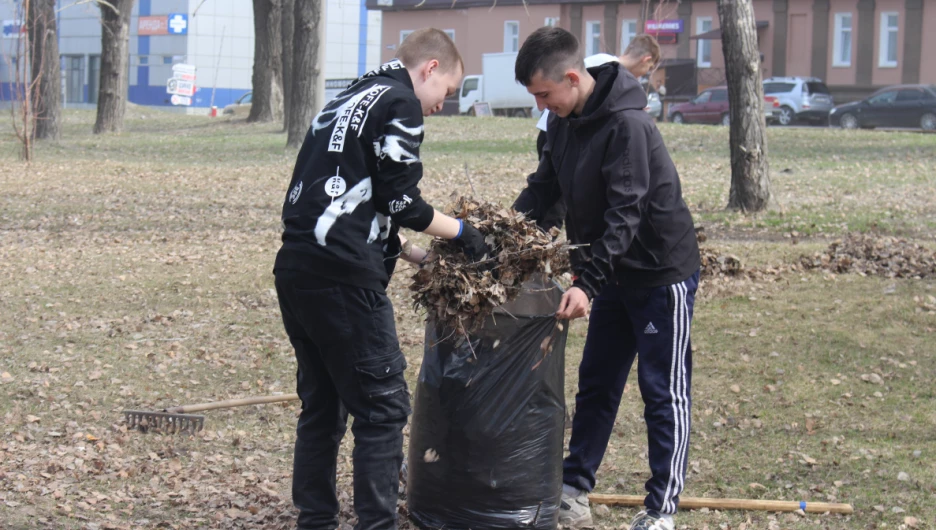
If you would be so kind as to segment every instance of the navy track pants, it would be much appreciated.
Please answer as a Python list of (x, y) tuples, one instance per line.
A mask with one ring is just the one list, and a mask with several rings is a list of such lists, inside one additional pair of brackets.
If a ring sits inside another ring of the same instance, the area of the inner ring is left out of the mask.
[(676, 513), (678, 497), (684, 486), (689, 443), (691, 403), (690, 395), (692, 364), (690, 332), (694, 301), (699, 279), (699, 271), (675, 285), (645, 288), (609, 284), (593, 301), (582, 361), (579, 368), (579, 386), (568, 457), (564, 461), (564, 483), (589, 492), (595, 487), (595, 475), (603, 458), (614, 424), (627, 378), (634, 360), (638, 359), (638, 383), (645, 406), (644, 415), (647, 426), (651, 477), (645, 485), (648, 494), (645, 500), (646, 508), (665, 514)]

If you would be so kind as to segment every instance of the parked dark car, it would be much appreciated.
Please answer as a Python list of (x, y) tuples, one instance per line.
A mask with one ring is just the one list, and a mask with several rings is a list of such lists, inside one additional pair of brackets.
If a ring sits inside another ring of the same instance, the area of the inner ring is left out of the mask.
[[(730, 123), (728, 93), (727, 87), (722, 86), (707, 89), (688, 102), (672, 105), (668, 111), (669, 121), (675, 123), (703, 123), (727, 125)], [(768, 122), (774, 121), (779, 113), (780, 106), (777, 98), (765, 95), (765, 114)]]
[(866, 99), (838, 106), (831, 111), (829, 121), (831, 126), (839, 126), (846, 129), (885, 127), (899, 127), (918, 128), (928, 131), (936, 131), (936, 85), (896, 85), (879, 90)]

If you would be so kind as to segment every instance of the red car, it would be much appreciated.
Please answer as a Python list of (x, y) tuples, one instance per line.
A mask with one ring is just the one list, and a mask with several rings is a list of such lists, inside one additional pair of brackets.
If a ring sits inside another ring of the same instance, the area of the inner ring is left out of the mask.
[[(703, 123), (727, 125), (730, 123), (728, 93), (727, 87), (721, 86), (708, 89), (704, 91), (691, 101), (672, 105), (668, 111), (669, 121), (675, 123)], [(765, 117), (768, 122), (774, 121), (781, 110), (778, 99), (773, 96), (765, 96)]]

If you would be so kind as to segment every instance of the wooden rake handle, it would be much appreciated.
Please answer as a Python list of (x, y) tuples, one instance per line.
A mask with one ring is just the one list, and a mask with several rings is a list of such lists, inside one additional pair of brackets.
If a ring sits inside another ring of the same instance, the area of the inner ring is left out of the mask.
[[(761, 500), (747, 499), (679, 497), (679, 505), (680, 509), (696, 509), (705, 508), (721, 510), (740, 510), (782, 512), (793, 512), (799, 510), (809, 513), (823, 513), (852, 514), (854, 510), (850, 504), (795, 501)], [(590, 494), (589, 499), (591, 503), (615, 506), (643, 506), (645, 497), (633, 495)]]
[(185, 414), (209, 410), (238, 407), (250, 405), (292, 401), (299, 400), (298, 394), (264, 396), (227, 400), (215, 402), (173, 407), (165, 409), (164, 412), (178, 414)]

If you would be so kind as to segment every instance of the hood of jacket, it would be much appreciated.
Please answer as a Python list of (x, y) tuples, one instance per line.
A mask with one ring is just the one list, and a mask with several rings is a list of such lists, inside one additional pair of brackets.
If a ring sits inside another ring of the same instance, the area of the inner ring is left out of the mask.
[(647, 105), (647, 95), (639, 81), (619, 63), (611, 62), (587, 69), (595, 80), (595, 86), (584, 107), (581, 116), (569, 116), (570, 125), (574, 127), (580, 127), (601, 119), (611, 114), (625, 110), (637, 109), (642, 111)]

